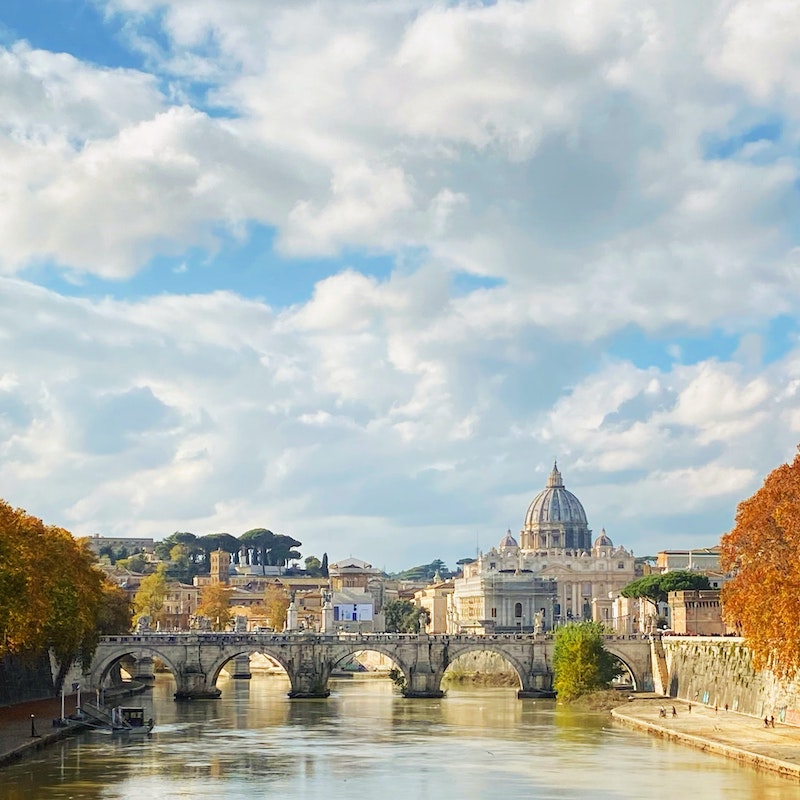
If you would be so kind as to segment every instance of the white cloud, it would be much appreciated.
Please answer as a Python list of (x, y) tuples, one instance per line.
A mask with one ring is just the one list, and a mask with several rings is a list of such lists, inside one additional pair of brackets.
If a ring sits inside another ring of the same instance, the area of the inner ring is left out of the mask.
[[(154, 296), (133, 301), (68, 299), (18, 280), (0, 279), (0, 482), (13, 500), (82, 532), (165, 534), (176, 528), (237, 529), (269, 520), (321, 551), (333, 536), (368, 547), (372, 541), (407, 537), (409, 550), (433, 559), (430, 541), (437, 536), (457, 553), (477, 526), (501, 535), (541, 486), (553, 455), (594, 519), (620, 521), (614, 540), (632, 544), (645, 517), (653, 532), (672, 533), (684, 514), (715, 514), (755, 488), (764, 471), (790, 455), (799, 428), (795, 384), (800, 380), (797, 342), (782, 344), (789, 354), (776, 358), (766, 340), (767, 322), (780, 314), (795, 318), (800, 292), (796, 147), (798, 60), (792, 3), (300, 2), (265, 11), (260, 0), (114, 0), (105, 4), (110, 24), (118, 23), (147, 66), (140, 70), (117, 70), (34, 49), (24, 41), (0, 50), (0, 269), (7, 276), (50, 262), (79, 284), (88, 274), (125, 282), (167, 253), (183, 265), (175, 268), (189, 283), (192, 247), (214, 252), (223, 234), (246, 240), (251, 222), (274, 229), (276, 247), (285, 260), (325, 255), (338, 260), (305, 301), (281, 308), (234, 292)], [(686, 338), (724, 333), (740, 342), (731, 358), (693, 359)], [(397, 260), (388, 279), (365, 276), (357, 270), (366, 252)], [(779, 133), (747, 144), (748, 131), (765, 121)], [(497, 279), (492, 288), (454, 289), (461, 278)], [(628, 335), (650, 348), (647, 356), (625, 358)], [(381, 552), (399, 556), (405, 544), (380, 544)]]
[[(217, 248), (216, 229), (243, 236), (248, 220), (275, 227), (285, 255), (331, 255), (357, 247), (392, 252), (421, 247), (447, 268), (506, 279), (505, 313), (583, 339), (604, 335), (632, 322), (653, 331), (676, 323), (700, 327), (744, 315), (762, 318), (796, 303), (799, 285), (781, 244), (798, 212), (796, 159), (705, 161), (703, 143), (711, 135), (725, 136), (740, 116), (729, 82), (778, 81), (767, 66), (720, 74), (743, 31), (756, 31), (758, 42), (770, 42), (791, 11), (769, 2), (759, 26), (747, 26), (748, 6), (679, 4), (671, 13), (662, 4), (502, 2), (486, 6), (397, 4), (301, 3), (267, 14), (252, 0), (187, 3), (120, 0), (107, 6), (144, 47), (148, 28), (137, 23), (158, 11), (168, 49), (152, 40), (152, 70), (168, 69), (173, 86), (212, 80), (211, 98), (236, 111), (237, 119), (211, 117), (161, 94), (157, 76), (129, 70), (107, 70), (19, 45), (4, 53), (14, 131), (0, 140), (8, 192), (0, 202), (0, 263), (7, 273), (44, 260), (111, 278), (130, 277), (158, 254), (182, 255), (191, 246)], [(545, 291), (552, 302), (535, 303)]]
[(784, 0), (765, 0), (756, 4), (740, 0), (732, 4), (722, 25), (722, 36), (717, 48), (710, 53), (709, 61), (712, 68), (722, 77), (734, 83), (743, 85), (758, 102), (770, 100), (776, 94), (788, 97), (800, 93), (800, 55), (798, 55), (794, 33), (800, 26), (800, 7), (795, 3)]
[[(477, 528), (490, 543), (497, 532), (520, 524), (527, 503), (544, 484), (548, 454), (558, 457), (569, 487), (579, 495), (596, 527), (606, 524), (615, 540), (645, 550), (638, 521), (646, 517), (668, 545), (675, 514), (700, 513), (711, 505), (733, 505), (754, 489), (767, 468), (790, 456), (787, 440), (797, 425), (793, 388), (799, 379), (800, 350), (751, 379), (733, 365), (708, 362), (661, 371), (610, 360), (571, 387), (562, 384), (547, 357), (531, 362), (517, 351), (482, 343), (496, 354), (490, 362), (478, 357), (467, 326), (458, 340), (445, 323), (441, 339), (433, 322), (463, 313), (451, 306), (413, 317), (407, 310), (428, 291), (425, 283), (380, 282), (345, 273), (340, 280), (361, 285), (368, 312), (344, 292), (340, 296), (350, 316), (334, 308), (308, 326), (319, 298), (277, 315), (261, 303), (225, 294), (154, 298), (138, 302), (69, 300), (17, 281), (0, 282), (0, 358), (6, 369), (0, 401), (0, 480), (9, 499), (80, 533), (165, 535), (176, 529), (242, 531), (259, 523), (293, 533), (309, 552), (333, 549), (335, 540), (365, 547), (362, 557), (403, 562), (461, 558)], [(521, 411), (508, 393), (517, 382), (525, 395)], [(398, 362), (388, 356), (397, 340), (407, 351)], [(546, 380), (553, 384), (555, 403), (537, 390)], [(351, 318), (370, 320), (366, 327), (352, 327)]]

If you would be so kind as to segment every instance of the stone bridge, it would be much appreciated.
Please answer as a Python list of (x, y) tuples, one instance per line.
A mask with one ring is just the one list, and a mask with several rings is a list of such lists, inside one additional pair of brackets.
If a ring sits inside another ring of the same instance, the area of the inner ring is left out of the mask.
[[(249, 654), (261, 653), (281, 665), (287, 672), (291, 685), (289, 696), (295, 698), (328, 697), (328, 681), (335, 668), (350, 661), (360, 652), (371, 651), (383, 654), (395, 663), (403, 678), (403, 694), (407, 697), (442, 697), (441, 682), (446, 668), (464, 654), (482, 651), (501, 655), (519, 675), (519, 697), (530, 697), (552, 688), (553, 640), (542, 636), (513, 634), (488, 636), (446, 635), (364, 634), (180, 633), (152, 633), (150, 634), (102, 637), (84, 679), (92, 689), (99, 689), (108, 684), (114, 667), (122, 662), (136, 680), (152, 680), (154, 659), (160, 661), (173, 674), (176, 684), (175, 699), (219, 697), (216, 681), (223, 667), (234, 661), (233, 677), (249, 677)], [(635, 636), (606, 636), (605, 646), (629, 671), (635, 688), (642, 689), (652, 676), (651, 641)]]

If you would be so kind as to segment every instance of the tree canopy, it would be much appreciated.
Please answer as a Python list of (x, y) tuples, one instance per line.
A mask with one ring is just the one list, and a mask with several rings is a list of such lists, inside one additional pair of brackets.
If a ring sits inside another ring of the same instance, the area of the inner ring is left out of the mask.
[(222, 583), (214, 583), (204, 586), (201, 592), (200, 604), (197, 609), (197, 613), (210, 618), (213, 630), (224, 631), (231, 618), (231, 611), (229, 603), (232, 589)]
[(225, 532), (209, 534), (198, 536), (191, 532), (177, 531), (154, 545), (155, 555), (166, 564), (168, 578), (190, 583), (196, 575), (209, 573), (210, 553), (219, 549), (234, 555), (243, 550), (254, 551), (254, 562), (262, 566), (262, 573), (266, 573), (266, 566), (284, 567), (288, 562), (301, 559), (301, 554), (297, 549), (302, 543), (288, 535), (277, 534), (265, 528), (254, 528), (237, 537)]
[(588, 621), (566, 624), (556, 629), (553, 654), (554, 686), (560, 699), (569, 701), (588, 693), (608, 687), (612, 680), (622, 673), (622, 669), (617, 660), (605, 650), (603, 637), (604, 629), (599, 623)]
[(429, 622), (429, 613), (408, 600), (390, 600), (383, 608), (386, 631), (390, 632), (411, 633), (418, 633), (420, 629), (420, 615), (424, 615)]
[(271, 626), (277, 631), (283, 630), (286, 626), (287, 614), (290, 603), (290, 597), (288, 592), (282, 586), (275, 584), (270, 584), (265, 588), (264, 601), (264, 609)]
[(434, 579), (434, 576), (438, 573), (441, 578), (448, 578), (451, 574), (446, 565), (441, 559), (436, 559), (428, 564), (419, 565), (405, 570), (394, 575), (395, 578), (402, 580), (424, 581), (428, 582)]
[(93, 654), (98, 634), (98, 622), (107, 600), (103, 575), (95, 566), (95, 559), (85, 543), (76, 541), (68, 531), (58, 527), (44, 525), (42, 521), (0, 500), (0, 654), (37, 655), (49, 649), (53, 652), (59, 664), (61, 678), (75, 657), (81, 657), (84, 662)]
[(733, 573), (732, 579), (724, 585), (721, 593), (724, 618), (728, 624), (740, 630), (753, 654), (756, 667), (767, 667), (780, 676), (788, 676), (800, 670), (800, 614), (798, 608), (800, 593), (800, 562), (797, 557), (800, 552), (800, 452), (791, 465), (783, 464), (768, 475), (763, 485), (753, 496), (739, 504), (733, 529), (722, 537), (720, 554), (722, 569)]
[(275, 533), (263, 528), (257, 528), (247, 531), (239, 537), (239, 541), (247, 547), (255, 551), (257, 563), (262, 566), (262, 574), (266, 574), (266, 565), (284, 567), (289, 560), (296, 560), (302, 557), (300, 552), (294, 549), (300, 546), (301, 542), (289, 536)]
[(648, 575), (638, 579), (629, 584), (621, 590), (622, 597), (635, 598), (643, 597), (654, 603), (667, 602), (669, 592), (680, 591), (710, 589), (710, 584), (707, 576), (690, 571), (682, 570), (675, 570), (670, 572)]
[(137, 620), (143, 617), (147, 617), (151, 624), (161, 621), (164, 615), (163, 611), (167, 590), (166, 569), (164, 565), (160, 564), (156, 571), (142, 579), (134, 598), (135, 619)]

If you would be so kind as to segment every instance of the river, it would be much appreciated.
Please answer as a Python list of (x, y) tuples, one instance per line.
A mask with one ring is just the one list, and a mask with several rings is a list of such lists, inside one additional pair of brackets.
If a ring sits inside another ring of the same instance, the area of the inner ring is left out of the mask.
[(169, 677), (160, 675), (154, 688), (132, 700), (157, 721), (151, 738), (124, 742), (98, 732), (84, 733), (0, 769), (0, 797), (4, 800), (97, 800), (132, 800), (292, 798), (402, 800), (425, 800), (497, 798), (501, 800), (621, 800), (701, 798), (705, 800), (768, 800), (799, 797), (800, 791), (794, 782), (619, 727), (604, 713), (579, 713), (550, 701), (518, 700), (514, 689), (451, 689), (442, 700), (406, 700), (395, 694), (389, 680), (354, 678), (332, 682), (333, 694), (326, 700), (288, 700), (288, 681), (279, 676), (255, 675), (251, 681), (227, 680), (222, 673), (220, 700), (177, 703), (172, 700), (174, 685)]

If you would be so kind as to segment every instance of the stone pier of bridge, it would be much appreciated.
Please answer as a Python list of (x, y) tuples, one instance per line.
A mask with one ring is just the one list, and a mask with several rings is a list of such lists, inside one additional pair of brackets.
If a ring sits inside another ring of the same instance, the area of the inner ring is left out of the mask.
[[(154, 633), (138, 635), (102, 637), (85, 679), (92, 688), (103, 688), (120, 663), (137, 679), (152, 680), (155, 661), (159, 661), (173, 674), (176, 684), (175, 699), (215, 698), (221, 694), (215, 683), (223, 667), (235, 677), (249, 678), (249, 656), (253, 653), (264, 654), (284, 668), (291, 684), (289, 696), (293, 698), (317, 698), (330, 696), (329, 681), (334, 668), (351, 660), (360, 652), (373, 651), (384, 655), (396, 664), (403, 693), (408, 698), (433, 698), (443, 696), (442, 679), (448, 666), (461, 656), (478, 651), (491, 652), (502, 656), (519, 675), (519, 697), (535, 696), (552, 689), (552, 640), (531, 635), (468, 636), (464, 635), (437, 636), (392, 634), (334, 635), (329, 634), (195, 633)], [(605, 647), (627, 667), (637, 688), (643, 688), (651, 675), (650, 643), (637, 637), (609, 637)]]

